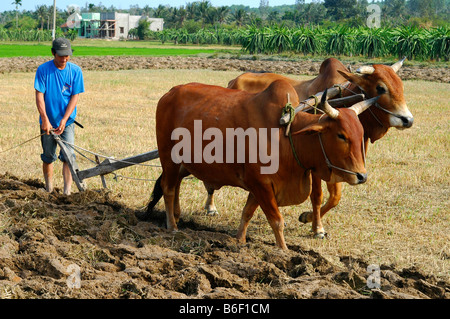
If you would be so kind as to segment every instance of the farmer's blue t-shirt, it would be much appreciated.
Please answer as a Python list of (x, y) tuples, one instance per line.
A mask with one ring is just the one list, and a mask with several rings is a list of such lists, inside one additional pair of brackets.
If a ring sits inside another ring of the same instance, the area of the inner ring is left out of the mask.
[[(44, 94), (45, 106), (47, 115), (51, 124), (54, 128), (58, 127), (64, 115), (69, 102), (72, 96), (84, 92), (84, 86), (83, 75), (80, 67), (68, 61), (64, 70), (59, 70), (55, 65), (53, 59), (39, 66), (36, 73), (34, 87), (38, 91)], [(67, 121), (66, 125), (70, 125), (74, 122), (77, 111), (76, 107)], [(42, 125), (42, 120), (40, 117), (40, 122)]]

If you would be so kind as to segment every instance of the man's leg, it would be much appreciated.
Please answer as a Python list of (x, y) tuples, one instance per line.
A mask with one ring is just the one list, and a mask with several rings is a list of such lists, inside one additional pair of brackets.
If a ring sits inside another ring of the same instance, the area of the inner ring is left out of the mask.
[(48, 164), (48, 163), (43, 162), (43, 172), (45, 183), (45, 188), (47, 192), (53, 192), (54, 187), (53, 184), (53, 163)]
[[(54, 190), (53, 178), (54, 172), (54, 168), (53, 163), (56, 159), (56, 143), (51, 135), (41, 135), (41, 141), (43, 152), (41, 155), (41, 159), (43, 163), (43, 172), (45, 183), (45, 187), (46, 191), (51, 192)], [(43, 133), (42, 129), (40, 133)]]
[[(60, 154), (59, 159), (63, 162), (63, 167), (62, 172), (64, 184), (64, 195), (71, 195), (71, 191), (72, 181), (73, 181), (70, 169), (66, 159)], [(74, 125), (73, 123), (65, 127), (65, 131), (61, 134), (61, 138), (65, 141), (74, 144)], [(74, 162), (75, 160), (75, 154), (71, 146), (67, 144), (67, 149), (69, 152), (68, 156), (70, 156)]]
[(64, 193), (65, 195), (69, 195), (71, 194), (72, 178), (72, 177), (69, 166), (67, 162), (63, 162), (63, 167), (62, 171), (64, 183)]

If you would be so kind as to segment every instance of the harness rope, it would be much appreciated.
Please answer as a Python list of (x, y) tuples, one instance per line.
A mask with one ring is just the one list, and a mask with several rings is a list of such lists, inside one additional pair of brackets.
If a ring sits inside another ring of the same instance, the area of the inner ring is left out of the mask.
[[(332, 164), (330, 160), (328, 158), (325, 151), (321, 137), (321, 133), (319, 133), (319, 140), (322, 151), (327, 165), (330, 170), (334, 168), (335, 169), (349, 174), (357, 176), (361, 174), (355, 172), (344, 169), (336, 166)], [(364, 165), (365, 167), (366, 163), (365, 150), (364, 139), (362, 142), (362, 148)]]
[[(382, 111), (383, 111), (397, 118), (403, 119), (402, 118), (402, 116), (388, 110), (384, 108), (377, 102), (376, 102), (372, 105), (374, 106)], [(384, 124), (381, 121), (373, 112), (371, 109), (371, 107), (369, 107), (368, 110), (377, 122), (378, 124), (384, 128), (386, 128)], [(350, 87), (345, 87), (339, 84), (336, 84), (335, 87), (338, 87), (342, 89), (345, 89), (353, 94), (357, 94), (356, 92), (350, 89), (348, 88)], [(357, 86), (366, 97), (367, 95), (365, 91), (365, 90), (358, 85)]]
[(0, 154), (11, 150), (23, 145), (31, 141), (40, 137), (45, 134), (46, 134), (45, 132), (41, 134), (40, 134), (25, 141), (19, 144), (5, 150), (1, 151), (0, 150)]
[[(119, 162), (136, 165), (154, 167), (161, 167), (161, 165), (146, 164), (130, 162), (116, 159), (112, 157), (107, 156), (96, 153), (83, 148), (61, 139), (61, 141), (76, 152), (81, 156), (87, 160), (97, 165), (95, 161), (89, 158), (79, 151), (78, 148), (93, 155), (107, 159), (113, 160)], [(0, 151), (0, 155), (1, 154), (19, 147), (42, 136), (46, 134), (46, 132), (44, 132), (12, 147), (5, 150)], [(145, 181), (157, 181), (154, 179), (150, 179), (138, 178), (128, 177), (112, 172), (110, 174), (114, 175), (113, 179), (118, 181), (118, 178)], [(185, 179), (189, 179), (193, 177), (188, 177)]]
[(295, 159), (299, 165), (301, 167), (305, 170), (305, 174), (307, 170), (304, 166), (300, 161), (298, 157), (294, 146), (291, 132), (290, 127), (294, 119), (295, 115), (295, 110), (290, 102), (289, 95), (288, 93), (288, 101), (284, 108), (283, 107), (282, 116), (283, 116), (288, 113), (290, 114), (289, 121), (287, 124), (286, 129), (286, 133), (289, 139), (290, 145)]

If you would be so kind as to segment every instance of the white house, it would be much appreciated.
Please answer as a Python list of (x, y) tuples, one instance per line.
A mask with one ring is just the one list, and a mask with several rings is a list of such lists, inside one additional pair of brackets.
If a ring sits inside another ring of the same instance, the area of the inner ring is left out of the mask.
[(102, 38), (117, 39), (127, 39), (128, 37), (129, 30), (137, 27), (141, 19), (146, 19), (151, 23), (149, 28), (153, 31), (163, 31), (164, 20), (161, 18), (151, 18), (140, 16), (135, 15), (131, 15), (127, 13), (111, 12), (107, 12), (105, 13), (100, 13), (100, 24), (99, 28), (98, 37)]

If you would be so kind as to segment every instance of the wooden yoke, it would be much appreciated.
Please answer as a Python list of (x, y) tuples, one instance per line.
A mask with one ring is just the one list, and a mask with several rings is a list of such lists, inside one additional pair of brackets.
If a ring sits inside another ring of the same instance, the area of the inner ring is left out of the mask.
[[(300, 101), (299, 107), (298, 105), (295, 109), (294, 117), (298, 112), (314, 107), (321, 98), (325, 91), (322, 91), (317, 93), (309, 98), (301, 102)], [(344, 86), (344, 87), (350, 84), (351, 83), (347, 81), (339, 86), (334, 86), (328, 89), (327, 95), (327, 99), (331, 99), (330, 100), (336, 96), (341, 93), (341, 87)], [(290, 113), (285, 113), (280, 119), (280, 125), (285, 125), (289, 124), (290, 120)], [(329, 100), (330, 104), (331, 106), (331, 100), (330, 102)]]

